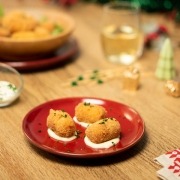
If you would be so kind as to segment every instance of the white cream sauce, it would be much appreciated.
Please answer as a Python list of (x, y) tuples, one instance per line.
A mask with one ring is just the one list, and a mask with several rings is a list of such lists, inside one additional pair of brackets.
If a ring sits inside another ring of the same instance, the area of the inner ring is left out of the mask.
[(75, 136), (75, 135), (68, 138), (59, 136), (53, 132), (49, 127), (47, 131), (49, 136), (56, 140), (58, 140), (66, 142), (71, 141), (77, 138), (77, 136)]
[(97, 144), (90, 141), (88, 137), (86, 136), (84, 139), (84, 141), (86, 145), (96, 149), (109, 148), (117, 144), (120, 140), (119, 136), (118, 138), (115, 138), (111, 140), (101, 143)]
[(14, 99), (15, 99), (17, 91), (17, 89), (15, 85), (7, 81), (0, 81), (0, 102), (8, 102), (13, 100)]
[(87, 128), (90, 124), (91, 123), (82, 122), (78, 121), (77, 117), (75, 116), (74, 115), (73, 119), (75, 122), (83, 127)]

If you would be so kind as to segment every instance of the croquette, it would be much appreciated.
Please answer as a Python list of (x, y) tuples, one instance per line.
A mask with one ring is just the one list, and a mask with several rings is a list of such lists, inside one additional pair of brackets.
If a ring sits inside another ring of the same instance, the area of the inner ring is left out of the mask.
[(97, 105), (85, 102), (81, 102), (83, 103), (79, 103), (75, 108), (75, 115), (78, 121), (87, 123), (91, 123), (90, 124), (95, 122), (106, 117), (107, 112), (105, 108), (99, 105)]
[(104, 118), (88, 126), (85, 132), (85, 134), (89, 139), (92, 142), (97, 144), (105, 142), (118, 137), (120, 136), (121, 127), (119, 122), (114, 118)]
[(5, 14), (1, 17), (0, 18), (0, 37), (2, 37), (19, 40), (32, 40), (42, 38), (50, 37), (56, 34), (53, 33), (55, 30), (57, 35), (58, 34), (63, 30), (58, 28), (62, 26), (57, 22), (59, 21), (55, 21), (48, 18), (42, 21), (41, 19), (37, 19), (33, 16), (23, 11), (12, 11), (10, 12)]
[(0, 37), (6, 37), (10, 36), (10, 31), (7, 29), (3, 27), (0, 27)]
[(12, 39), (20, 40), (24, 39), (25, 40), (31, 40), (36, 39), (36, 34), (34, 32), (30, 31), (19, 31), (12, 34)]
[(15, 11), (11, 13), (10, 13), (3, 17), (2, 18), (2, 26), (10, 30), (10, 32), (24, 31), (29, 31), (34, 29), (37, 24), (36, 20), (33, 17), (29, 16), (22, 12)]
[(66, 138), (70, 137), (74, 135), (76, 130), (75, 124), (73, 120), (70, 115), (66, 112), (61, 110), (56, 110), (50, 109), (49, 116), (48, 114), (47, 121), (47, 127), (51, 129), (55, 134), (62, 137), (66, 137)]
[(50, 32), (52, 32), (53, 31), (55, 27), (55, 23), (54, 23), (51, 21), (47, 20), (42, 22), (41, 21), (40, 26), (44, 28)]

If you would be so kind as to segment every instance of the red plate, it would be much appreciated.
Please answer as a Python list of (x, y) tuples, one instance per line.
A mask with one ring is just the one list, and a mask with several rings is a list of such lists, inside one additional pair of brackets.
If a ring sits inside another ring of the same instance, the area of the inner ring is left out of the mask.
[(13, 67), (19, 71), (27, 72), (28, 71), (34, 71), (48, 69), (52, 67), (58, 67), (56, 66), (61, 65), (64, 63), (69, 62), (77, 55), (79, 50), (77, 41), (74, 39), (69, 39), (65, 44), (56, 51), (53, 53), (45, 57), (43, 57), (28, 59), (28, 60), (24, 58), (19, 61), (13, 61), (3, 60), (0, 56), (0, 62), (6, 63), (7, 64)]
[[(138, 113), (132, 108), (120, 103), (109, 100), (101, 99), (97, 98), (81, 97), (77, 97), (73, 98), (69, 98), (59, 99), (47, 102), (36, 107), (29, 112), (24, 118), (22, 127), (25, 135), (31, 143), (40, 148), (51, 153), (63, 156), (70, 157), (78, 157), (84, 158), (99, 157), (111, 155), (116, 154), (125, 150), (132, 146), (140, 140), (144, 132), (144, 123), (142, 119)], [(61, 109), (66, 111), (73, 117), (75, 113), (74, 109), (76, 105), (81, 102), (88, 102), (100, 105), (106, 108), (108, 117), (114, 117), (120, 122), (121, 126), (121, 139), (119, 143), (115, 146), (108, 149), (94, 149), (87, 146), (84, 142), (84, 136), (85, 128), (80, 126), (81, 125), (76, 124), (77, 129), (81, 132), (80, 137), (72, 141), (67, 143), (54, 140), (48, 136), (46, 122), (47, 117), (51, 108), (56, 110)]]

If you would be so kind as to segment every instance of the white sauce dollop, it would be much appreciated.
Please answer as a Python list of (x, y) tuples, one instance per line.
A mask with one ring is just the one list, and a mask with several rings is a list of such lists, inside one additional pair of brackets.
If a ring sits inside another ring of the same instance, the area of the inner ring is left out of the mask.
[(118, 138), (115, 138), (111, 140), (101, 143), (97, 144), (90, 141), (88, 137), (86, 136), (84, 139), (84, 141), (86, 145), (96, 149), (109, 148), (117, 144), (120, 140), (119, 136)]
[(87, 128), (90, 124), (91, 123), (82, 122), (78, 121), (77, 117), (75, 116), (74, 115), (73, 119), (75, 122), (83, 127)]
[(59, 136), (53, 132), (49, 127), (47, 131), (49, 136), (56, 140), (65, 141), (66, 142), (71, 141), (77, 138), (77, 136), (75, 136), (75, 135), (68, 138), (63, 137)]
[(15, 85), (7, 81), (0, 81), (0, 102), (10, 102), (15, 99), (17, 94), (15, 93), (17, 93), (17, 89)]

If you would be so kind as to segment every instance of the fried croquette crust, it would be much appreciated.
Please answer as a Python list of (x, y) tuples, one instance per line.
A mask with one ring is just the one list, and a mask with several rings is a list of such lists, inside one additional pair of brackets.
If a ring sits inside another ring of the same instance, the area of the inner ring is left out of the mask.
[(114, 118), (105, 118), (96, 122), (89, 126), (88, 127), (85, 132), (86, 136), (88, 137), (90, 141), (97, 144), (105, 142), (118, 137), (120, 136), (121, 127), (119, 122)]
[(12, 34), (12, 39), (20, 40), (24, 39), (25, 40), (32, 40), (36, 39), (36, 34), (34, 32), (30, 31), (18, 31), (20, 32), (16, 32)]
[(34, 33), (35, 33), (37, 38), (42, 38), (50, 36), (50, 32), (45, 28), (42, 26), (38, 26), (34, 29)]
[(33, 30), (35, 27), (37, 23), (35, 19), (33, 17), (29, 16), (28, 17), (25, 13), (21, 12), (16, 11), (18, 12), (13, 12), (7, 15), (2, 18), (2, 26), (10, 30), (10, 32), (24, 31), (26, 31)]
[(99, 105), (89, 104), (91, 103), (82, 102), (84, 103), (79, 103), (75, 108), (75, 115), (78, 121), (83, 122), (89, 123), (93, 123), (97, 121), (106, 117), (107, 112), (105, 108)]
[(61, 27), (61, 24), (57, 23), (59, 22), (48, 18), (44, 20), (42, 20), (31, 15), (23, 11), (15, 11), (17, 10), (7, 13), (1, 17), (0, 18), (0, 37), (4, 37), (17, 40), (32, 40), (45, 38), (50, 37), (56, 35), (53, 33), (55, 29), (57, 32), (58, 33), (62, 32), (56, 29), (59, 29), (56, 27)]
[(56, 110), (50, 109), (49, 116), (48, 114), (47, 121), (47, 127), (51, 129), (51, 130), (55, 132), (55, 134), (56, 134), (62, 137), (70, 137), (74, 135), (76, 130), (75, 124), (73, 120), (69, 114), (68, 113), (61, 110)]
[(7, 29), (3, 27), (0, 27), (0, 37), (6, 37), (10, 36), (10, 31)]
[(55, 27), (55, 24), (53, 22), (49, 21), (45, 21), (41, 23), (40, 22), (40, 26), (44, 28), (50, 32), (52, 32)]

